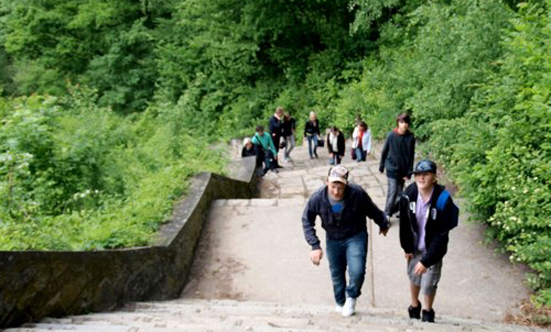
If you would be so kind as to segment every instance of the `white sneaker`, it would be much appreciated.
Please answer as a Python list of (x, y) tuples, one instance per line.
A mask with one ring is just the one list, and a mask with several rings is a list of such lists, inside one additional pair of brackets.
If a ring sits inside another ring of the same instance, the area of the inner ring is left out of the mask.
[(342, 310), (342, 314), (344, 317), (348, 317), (353, 315), (355, 312), (356, 299), (354, 298), (349, 298), (347, 297), (344, 305)]
[(343, 306), (339, 305), (338, 303), (335, 307), (335, 312), (338, 313), (342, 314)]

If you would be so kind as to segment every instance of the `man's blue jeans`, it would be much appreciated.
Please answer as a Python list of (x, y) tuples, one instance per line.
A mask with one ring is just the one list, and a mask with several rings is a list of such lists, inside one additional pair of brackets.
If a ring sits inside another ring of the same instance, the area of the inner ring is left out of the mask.
[[(334, 291), (335, 300), (337, 304), (342, 305), (345, 303), (346, 297), (356, 298), (360, 296), (362, 287), (365, 277), (367, 250), (367, 233), (365, 231), (343, 240), (326, 240), (326, 249)], [(347, 287), (346, 278), (346, 272), (348, 268), (349, 283)]]

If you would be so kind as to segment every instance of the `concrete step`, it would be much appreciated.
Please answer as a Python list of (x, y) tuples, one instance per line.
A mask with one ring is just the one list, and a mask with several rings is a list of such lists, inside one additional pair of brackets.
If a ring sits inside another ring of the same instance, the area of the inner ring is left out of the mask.
[(470, 331), (474, 332), (503, 331), (517, 332), (538, 330), (523, 327), (447, 317), (438, 317), (437, 323), (431, 324), (410, 320), (400, 311), (384, 309), (371, 309), (359, 311), (355, 316), (345, 318), (334, 312), (328, 306), (302, 305), (288, 305), (273, 303), (224, 300), (179, 300), (175, 301), (137, 303), (131, 308), (127, 308), (123, 311), (75, 316), (60, 319), (48, 318), (36, 324), (29, 324), (25, 327), (5, 330), (11, 332), (74, 331), (138, 332), (145, 331), (157, 332), (186, 331), (294, 331), (316, 332), (321, 331), (362, 331), (366, 332), (377, 331), (394, 331), (398, 332), (415, 331)]

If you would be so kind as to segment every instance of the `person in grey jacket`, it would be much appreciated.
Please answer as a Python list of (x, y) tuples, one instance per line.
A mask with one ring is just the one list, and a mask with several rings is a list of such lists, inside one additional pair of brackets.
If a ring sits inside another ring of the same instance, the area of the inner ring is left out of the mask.
[(381, 154), (379, 170), (382, 174), (386, 168), (388, 187), (385, 208), (385, 213), (390, 217), (399, 210), (398, 202), (403, 190), (406, 181), (411, 177), (410, 173), (413, 168), (415, 149), (415, 138), (409, 129), (411, 125), (411, 117), (407, 114), (401, 114), (396, 117), (397, 126), (393, 131), (388, 134)]
[[(326, 232), (326, 248), (336, 304), (336, 311), (341, 313), (345, 317), (353, 315), (355, 311), (356, 300), (360, 295), (365, 275), (367, 251), (367, 217), (374, 220), (379, 226), (379, 233), (386, 236), (389, 226), (387, 217), (373, 202), (367, 193), (359, 186), (348, 182), (349, 170), (341, 164), (330, 168), (325, 185), (312, 194), (304, 210), (302, 218), (303, 231), (307, 242), (311, 247), (310, 258), (314, 265), (319, 265), (323, 255), (323, 251), (315, 229), (315, 220), (318, 215), (321, 219), (321, 226)], [(348, 269), (349, 281), (347, 286), (345, 274)]]

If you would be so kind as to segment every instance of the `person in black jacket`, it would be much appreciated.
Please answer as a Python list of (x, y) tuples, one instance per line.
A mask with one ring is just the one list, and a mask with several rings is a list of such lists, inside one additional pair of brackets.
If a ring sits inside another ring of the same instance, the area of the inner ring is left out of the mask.
[(388, 187), (385, 208), (385, 212), (389, 217), (398, 211), (398, 203), (406, 180), (410, 179), (410, 173), (413, 167), (415, 148), (415, 137), (410, 131), (411, 119), (408, 114), (401, 114), (396, 117), (397, 127), (393, 131), (388, 134), (382, 151), (379, 170), (382, 174), (386, 168)]
[(305, 124), (304, 132), (304, 136), (308, 141), (308, 148), (310, 159), (318, 158), (317, 152), (318, 140), (320, 135), (319, 121), (315, 112), (311, 111), (309, 115), (309, 120)]
[(344, 135), (340, 132), (336, 126), (332, 126), (330, 131), (327, 135), (326, 141), (329, 154), (330, 158), (330, 165), (336, 165), (340, 164), (343, 157), (345, 153), (345, 142)]
[[(311, 247), (310, 258), (314, 265), (319, 265), (323, 255), (319, 239), (316, 234), (315, 221), (318, 215), (321, 219), (321, 224), (326, 233), (326, 247), (336, 304), (336, 311), (346, 317), (354, 314), (355, 310), (356, 299), (360, 296), (365, 274), (368, 235), (366, 217), (373, 219), (379, 226), (379, 233), (386, 236), (389, 226), (387, 217), (373, 202), (369, 196), (360, 186), (348, 183), (348, 170), (341, 165), (330, 168), (325, 186), (322, 187), (312, 194), (304, 210), (302, 218), (303, 231), (307, 242)], [(348, 269), (349, 281), (347, 286), (345, 274)]]
[(284, 116), (283, 128), (284, 148), (285, 154), (284, 152), (285, 161), (287, 162), (291, 161), (290, 154), (294, 148), (296, 144), (295, 140), (296, 124), (296, 120), (291, 116), (290, 112), (286, 112)]
[[(269, 132), (276, 150), (276, 154), (279, 151), (281, 138), (283, 134), (284, 113), (284, 109), (278, 105), (274, 114), (269, 121)], [(281, 168), (278, 162), (276, 160), (276, 167)]]
[(408, 186), (400, 200), (400, 242), (405, 254), (408, 265), (407, 271), (410, 281), (411, 304), (408, 309), (410, 318), (420, 319), (422, 307), (418, 297), (422, 289), (425, 300), (425, 307), (422, 311), (422, 320), (428, 322), (434, 322), (435, 313), (432, 307), (435, 298), (437, 285), (440, 278), (442, 266), (442, 260), (447, 251), (449, 231), (457, 225), (458, 210), (448, 193), (443, 186), (437, 184), (436, 175), (436, 164), (429, 160), (422, 160), (415, 167), (413, 171), (415, 182)]

